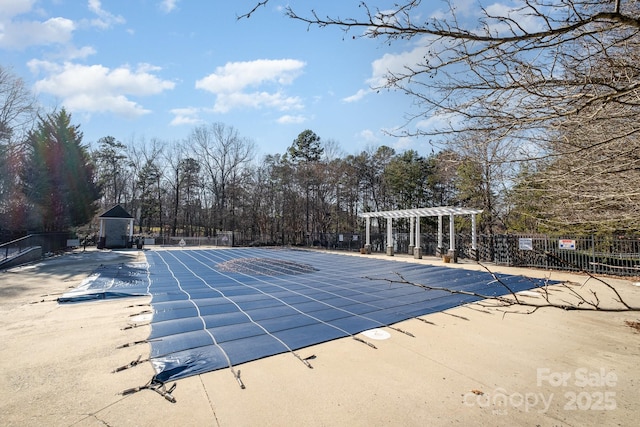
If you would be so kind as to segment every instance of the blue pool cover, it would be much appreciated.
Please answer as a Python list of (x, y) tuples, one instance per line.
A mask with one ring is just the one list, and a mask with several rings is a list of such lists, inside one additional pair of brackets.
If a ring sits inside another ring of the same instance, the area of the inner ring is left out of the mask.
[(147, 251), (148, 273), (133, 272), (138, 280), (118, 282), (111, 281), (109, 290), (114, 296), (150, 294), (153, 314), (149, 339), (151, 346), (150, 360), (156, 372), (155, 381), (165, 382), (224, 368), (231, 368), (242, 363), (281, 353), (291, 352), (312, 345), (357, 334), (366, 330), (393, 325), (401, 321), (476, 301), (477, 297), (436, 290), (428, 290), (406, 283), (390, 283), (401, 278), (409, 282), (494, 296), (507, 294), (506, 284), (514, 293), (543, 285), (542, 280), (510, 275), (499, 275), (499, 282), (488, 272), (394, 261), (370, 257), (347, 256), (316, 251), (254, 248), (225, 249)]

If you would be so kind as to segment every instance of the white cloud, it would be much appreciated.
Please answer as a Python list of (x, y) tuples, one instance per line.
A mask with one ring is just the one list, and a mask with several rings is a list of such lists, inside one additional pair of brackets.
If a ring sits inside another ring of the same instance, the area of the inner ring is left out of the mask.
[(348, 103), (355, 102), (361, 99), (368, 94), (371, 93), (371, 90), (365, 89), (361, 89), (353, 95), (343, 98), (343, 101)]
[(79, 59), (77, 58), (83, 59), (95, 54), (96, 52), (95, 48), (89, 46), (85, 46), (81, 48), (72, 47), (66, 50), (65, 54), (65, 58), (69, 60), (74, 59)]
[(32, 60), (28, 64), (32, 71), (48, 74), (48, 76), (36, 82), (34, 88), (37, 92), (50, 94), (61, 99), (64, 106), (73, 112), (108, 112), (127, 117), (136, 117), (151, 112), (137, 103), (129, 99), (128, 96), (148, 96), (157, 94), (174, 88), (175, 83), (161, 79), (151, 73), (159, 69), (148, 64), (141, 64), (136, 69), (132, 69), (127, 66), (112, 69), (99, 65), (87, 66), (68, 62), (61, 64), (45, 61)]
[[(413, 41), (412, 46), (407, 50), (396, 53), (387, 53), (372, 62), (372, 74), (365, 82), (369, 87), (380, 88), (385, 86), (390, 75), (402, 75), (408, 72), (407, 66), (415, 68), (416, 64), (424, 64), (426, 58), (430, 58), (433, 62), (447, 60), (447, 48), (446, 43), (451, 42), (427, 35)], [(512, 18), (523, 30), (534, 31), (540, 30), (540, 25), (531, 14), (527, 14), (527, 9), (517, 9), (507, 3), (496, 2), (485, 7), (486, 13), (492, 16)], [(451, 3), (457, 18), (464, 21), (458, 24), (463, 28), (467, 25), (471, 31), (477, 26), (481, 18), (485, 16), (485, 12), (478, 8), (475, 0), (456, 0)], [(489, 30), (493, 33), (502, 33), (508, 30), (507, 25), (498, 19), (489, 22)], [(361, 89), (355, 94), (343, 99), (346, 103), (357, 101), (371, 91)], [(450, 11), (439, 10), (430, 16), (442, 20), (452, 18)], [(429, 54), (429, 50), (443, 52), (440, 58), (434, 58)]]
[[(30, 46), (61, 45), (67, 45), (71, 42), (74, 31), (79, 27), (73, 20), (62, 17), (52, 17), (43, 21), (20, 19), (16, 17), (33, 11), (35, 0), (0, 0), (0, 48), (20, 50)], [(90, 25), (105, 29), (125, 22), (124, 17), (111, 14), (103, 9), (100, 0), (88, 0), (88, 9), (98, 17), (91, 20)], [(81, 51), (76, 51), (76, 55), (70, 55), (68, 59), (78, 58), (78, 52), (86, 56), (87, 50)]]
[(0, 22), (4, 21), (4, 20), (30, 11), (37, 0), (0, 0)]
[(393, 148), (398, 151), (405, 151), (412, 148), (414, 146), (414, 142), (415, 142), (412, 138), (408, 137), (400, 137), (396, 139), (396, 140), (393, 144)]
[(455, 114), (444, 113), (439, 114), (435, 114), (426, 119), (418, 121), (415, 125), (416, 129), (421, 130), (427, 132), (432, 132), (440, 130), (448, 130), (460, 123), (464, 119), (460, 116)]
[(58, 17), (56, 18), (51, 18), (43, 22), (33, 21), (8, 21), (0, 23), (0, 48), (13, 49), (22, 49), (34, 45), (43, 45), (62, 44), (66, 43), (71, 39), (75, 26), (74, 22), (65, 18)]
[(288, 97), (280, 93), (256, 92), (248, 93), (237, 92), (235, 93), (226, 93), (218, 94), (213, 110), (217, 113), (225, 113), (235, 109), (248, 107), (257, 109), (264, 107), (274, 108), (280, 111), (284, 111), (297, 110), (303, 107), (301, 99), (297, 97)]
[(371, 76), (364, 82), (368, 85), (368, 89), (360, 89), (354, 94), (344, 98), (343, 101), (349, 103), (356, 102), (362, 99), (367, 95), (373, 93), (375, 90), (386, 87), (390, 75), (401, 75), (407, 72), (407, 66), (415, 67), (416, 64), (423, 63), (430, 47), (434, 42), (434, 38), (423, 37), (414, 42), (413, 48), (399, 53), (386, 53), (381, 57), (375, 60), (371, 64)]
[(375, 132), (369, 129), (365, 129), (360, 132), (357, 136), (368, 142), (378, 142), (379, 138), (377, 137)]
[(290, 85), (301, 72), (305, 65), (305, 63), (301, 61), (290, 59), (284, 59), (280, 60), (259, 60), (243, 62), (233, 62), (225, 64), (223, 67), (217, 67), (214, 73), (196, 82), (196, 88), (202, 89), (214, 93), (225, 93), (240, 91), (248, 87), (254, 87), (265, 83), (272, 82), (281, 85)]
[(299, 115), (282, 115), (277, 121), (277, 123), (282, 124), (299, 124), (303, 123), (308, 120), (305, 116)]
[(204, 122), (199, 116), (201, 109), (193, 107), (186, 108), (180, 108), (172, 109), (171, 112), (175, 116), (170, 123), (171, 126), (190, 125), (194, 125), (199, 124)]
[[(478, 0), (454, 0), (449, 3), (445, 3), (453, 8), (455, 14), (459, 17), (468, 17), (472, 16), (477, 17), (480, 9), (478, 6)], [(438, 9), (431, 14), (431, 18), (438, 19), (442, 20), (451, 18), (451, 14), (449, 10)]]
[(89, 10), (97, 15), (97, 18), (91, 20), (91, 25), (102, 29), (106, 29), (110, 28), (115, 25), (119, 24), (123, 24), (125, 20), (122, 16), (118, 15), (114, 15), (102, 9), (101, 0), (88, 0), (88, 6)]
[[(214, 107), (215, 112), (224, 113), (233, 109), (246, 107), (257, 108), (269, 107), (282, 111), (296, 110), (303, 107), (301, 99), (297, 97), (286, 96), (282, 92), (283, 87), (291, 84), (301, 73), (306, 64), (301, 61), (291, 59), (271, 60), (262, 59), (253, 61), (228, 63), (221, 67), (217, 67), (214, 73), (196, 81), (195, 87), (216, 94), (216, 101)], [(264, 90), (263, 86), (275, 87), (275, 92)], [(247, 91), (247, 89), (263, 89), (259, 90)]]
[[(487, 7), (487, 14), (491, 16), (509, 18), (516, 22), (519, 28), (528, 32), (534, 32), (543, 29), (541, 26), (541, 20), (532, 14), (530, 10), (519, 8), (500, 3), (494, 3)], [(494, 20), (489, 29), (494, 33), (511, 35), (511, 29), (514, 25), (509, 26), (506, 22), (499, 20)]]
[(427, 44), (418, 43), (413, 49), (398, 53), (389, 53), (385, 54), (380, 58), (372, 62), (372, 75), (367, 81), (373, 88), (383, 87), (387, 82), (386, 76), (390, 73), (395, 74), (407, 73), (406, 65), (414, 66), (419, 63), (423, 62), (428, 49)]
[(169, 13), (176, 9), (177, 8), (177, 4), (180, 0), (162, 0), (160, 4), (160, 9), (165, 13)]

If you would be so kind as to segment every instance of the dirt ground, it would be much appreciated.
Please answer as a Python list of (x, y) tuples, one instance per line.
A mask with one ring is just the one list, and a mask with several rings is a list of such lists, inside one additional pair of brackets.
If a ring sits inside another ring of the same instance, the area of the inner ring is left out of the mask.
[[(475, 304), (403, 322), (395, 326), (412, 333), (415, 338), (387, 328), (378, 336), (390, 335), (389, 339), (375, 340), (376, 350), (348, 337), (297, 351), (303, 357), (309, 357), (312, 370), (288, 353), (236, 366), (246, 387), (242, 390), (228, 369), (179, 380), (173, 393), (175, 404), (150, 389), (122, 396), (122, 391), (148, 383), (154, 372), (148, 361), (114, 374), (115, 369), (149, 356), (149, 344), (132, 344), (146, 339), (150, 328), (144, 324), (149, 298), (143, 297), (58, 305), (57, 297), (76, 286), (101, 264), (145, 261), (144, 251), (91, 251), (68, 254), (0, 273), (0, 426), (286, 426), (449, 426), (453, 425), (636, 426), (639, 420), (640, 334), (634, 322), (640, 322), (640, 312), (590, 312), (543, 309), (531, 314), (518, 314), (486, 309)], [(565, 273), (493, 268), (497, 271), (566, 280), (581, 284), (580, 293), (593, 289), (604, 305), (614, 304), (607, 289), (593, 279)], [(640, 308), (640, 287), (629, 280), (608, 279), (628, 304)], [(553, 288), (553, 298), (559, 302), (571, 299), (570, 291)], [(437, 259), (416, 260), (395, 256), (397, 262), (443, 263)], [(455, 264), (451, 268), (480, 268), (473, 265)]]

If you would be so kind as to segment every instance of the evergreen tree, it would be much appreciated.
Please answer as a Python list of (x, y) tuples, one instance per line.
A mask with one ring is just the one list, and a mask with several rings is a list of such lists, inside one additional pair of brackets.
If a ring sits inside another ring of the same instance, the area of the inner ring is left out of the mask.
[(392, 158), (384, 170), (384, 178), (390, 190), (395, 196), (395, 204), (398, 209), (406, 209), (423, 207), (428, 205), (427, 181), (432, 172), (429, 169), (429, 164), (415, 150), (409, 150)]
[(93, 153), (93, 157), (95, 164), (98, 168), (96, 176), (97, 181), (102, 189), (103, 196), (102, 207), (108, 209), (115, 205), (123, 202), (127, 177), (127, 163), (126, 146), (112, 136), (106, 136), (98, 140), (99, 149)]
[(293, 161), (300, 161), (308, 163), (311, 162), (316, 162), (320, 160), (324, 151), (320, 143), (320, 137), (310, 130), (306, 130), (301, 132), (288, 149), (288, 153)]
[(304, 188), (306, 204), (305, 225), (305, 233), (309, 236), (313, 227), (311, 215), (311, 187), (315, 186), (317, 190), (317, 180), (314, 173), (315, 167), (321, 159), (324, 152), (320, 142), (321, 138), (312, 131), (307, 129), (299, 134), (288, 149), (288, 153), (292, 162), (296, 165), (302, 187)]
[(61, 231), (90, 222), (97, 210), (96, 202), (100, 196), (100, 191), (94, 180), (94, 167), (86, 147), (82, 145), (82, 134), (79, 130), (79, 126), (71, 124), (71, 117), (64, 108), (58, 112), (39, 118), (37, 125), (28, 135), (27, 140), (28, 151), (24, 178), (26, 194), (31, 210), (29, 227), (44, 231)]

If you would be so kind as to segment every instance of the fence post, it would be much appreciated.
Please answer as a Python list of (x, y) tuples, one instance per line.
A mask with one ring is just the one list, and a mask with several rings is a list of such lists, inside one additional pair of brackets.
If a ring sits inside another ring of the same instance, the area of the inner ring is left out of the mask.
[(548, 242), (549, 236), (545, 234), (544, 238), (545, 260), (545, 268), (548, 269), (549, 267), (548, 263), (549, 257), (547, 254), (548, 254)]
[(593, 233), (591, 237), (591, 238), (592, 266), (592, 273), (595, 274), (597, 269), (596, 264), (595, 244), (595, 237)]

